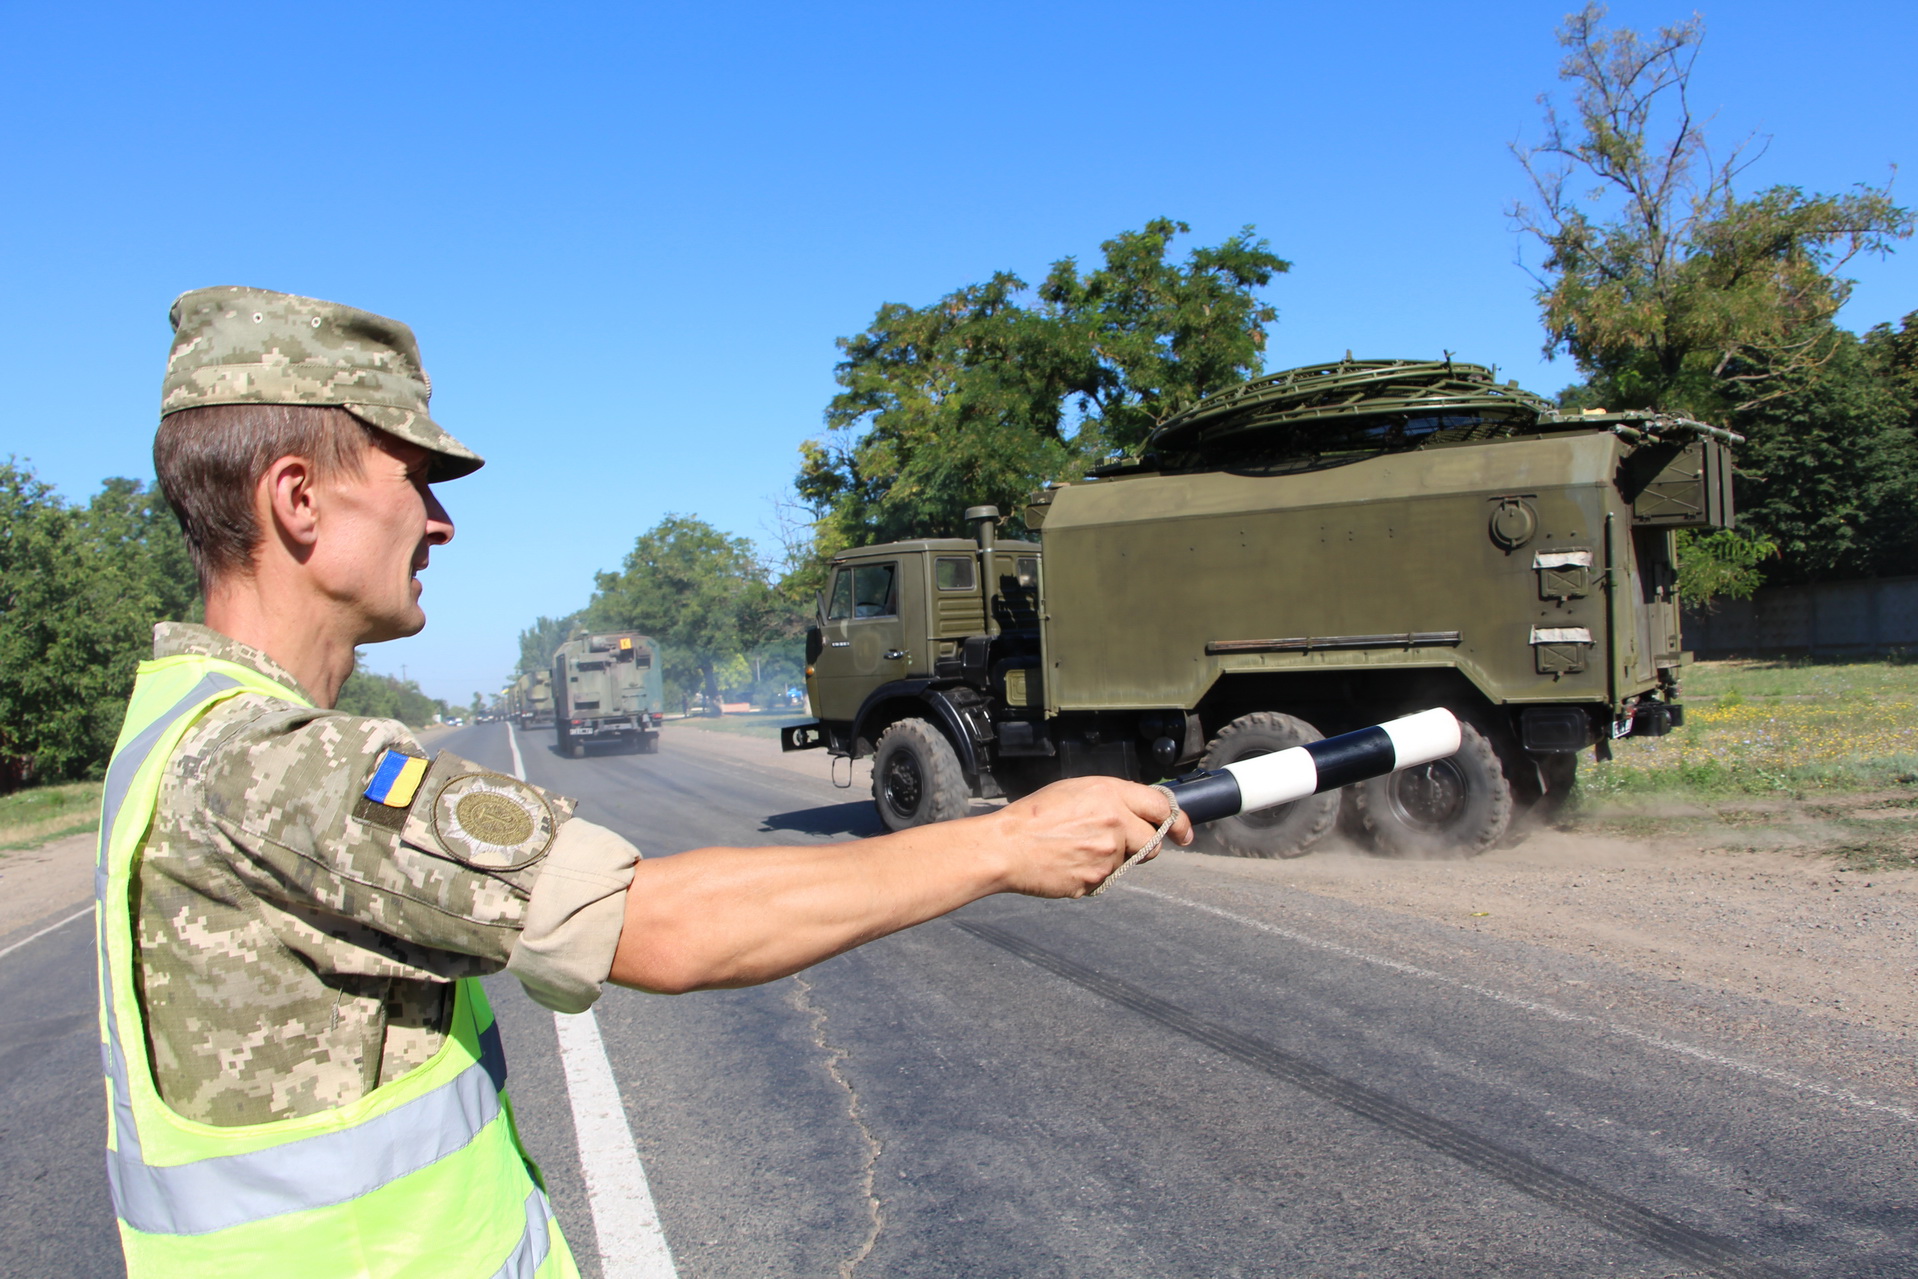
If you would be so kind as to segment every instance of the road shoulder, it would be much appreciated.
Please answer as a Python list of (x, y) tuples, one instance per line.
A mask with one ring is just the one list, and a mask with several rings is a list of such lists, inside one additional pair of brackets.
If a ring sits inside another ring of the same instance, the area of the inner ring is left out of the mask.
[(97, 833), (87, 832), (51, 841), (37, 848), (0, 854), (0, 946), (9, 945), (33, 931), (91, 905)]

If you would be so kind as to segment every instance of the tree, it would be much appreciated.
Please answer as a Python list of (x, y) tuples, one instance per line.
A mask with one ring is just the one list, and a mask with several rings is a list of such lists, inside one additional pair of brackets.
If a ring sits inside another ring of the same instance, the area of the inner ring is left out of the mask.
[(1744, 535), (1728, 528), (1705, 533), (1683, 530), (1676, 532), (1676, 555), (1679, 597), (1686, 605), (1710, 607), (1717, 598), (1749, 599), (1763, 582), (1762, 562), (1777, 555), (1777, 544), (1769, 537)]
[(908, 537), (958, 534), (967, 505), (997, 504), (1019, 533), (1018, 508), (1032, 488), (1139, 445), (1154, 426), (1202, 397), (1258, 372), (1266, 329), (1277, 313), (1252, 293), (1289, 268), (1249, 226), (1217, 247), (1193, 249), (1182, 264), (1166, 261), (1173, 239), (1190, 231), (1185, 223), (1159, 219), (1103, 243), (1103, 265), (1083, 277), (1070, 257), (1054, 264), (1036, 294), (1016, 275), (1002, 271), (922, 307), (885, 303), (865, 331), (837, 342), (845, 356), (834, 373), (841, 389), (826, 409), (827, 438), (805, 442), (796, 490), (815, 516), (815, 559), (849, 545)]
[(1781, 563), (1767, 577), (1784, 582), (1918, 572), (1918, 440), (1909, 393), (1901, 388), (1897, 358), (1902, 337), (1882, 328), (1864, 340), (1836, 330), (1824, 362), (1784, 375), (1769, 398), (1737, 415), (1732, 424), (1748, 438), (1739, 449), (1738, 518), (1741, 527), (1775, 542)]
[(1535, 203), (1513, 205), (1512, 217), (1547, 248), (1537, 295), (1547, 335), (1546, 354), (1569, 353), (1591, 382), (1591, 398), (1614, 408), (1659, 408), (1716, 420), (1788, 393), (1794, 380), (1833, 357), (1832, 321), (1852, 287), (1839, 273), (1858, 253), (1883, 253), (1914, 230), (1911, 212), (1892, 203), (1889, 187), (1858, 186), (1848, 195), (1816, 195), (1782, 184), (1741, 198), (1734, 183), (1763, 152), (1747, 143), (1714, 160), (1690, 103), (1689, 86), (1703, 31), (1700, 18), (1662, 29), (1649, 41), (1628, 29), (1603, 30), (1604, 7), (1590, 3), (1560, 27), (1561, 80), (1573, 85), (1573, 120), (1567, 122), (1545, 95), (1545, 135), (1538, 147), (1514, 150), (1532, 183)]
[(538, 617), (532, 627), (522, 630), (519, 637), (520, 658), (514, 674), (530, 674), (545, 670), (550, 670), (557, 650), (578, 629), (584, 612), (577, 610), (559, 618)]
[(1291, 268), (1248, 226), (1218, 246), (1193, 248), (1183, 266), (1165, 261), (1172, 239), (1191, 230), (1186, 223), (1157, 218), (1139, 232), (1125, 232), (1101, 245), (1105, 265), (1081, 279), (1071, 257), (1055, 263), (1039, 291), (1046, 313), (1074, 338), (1084, 336), (1098, 371), (1078, 405), (1084, 415), (1078, 427), (1112, 451), (1135, 452), (1158, 425), (1210, 394), (1239, 383), (1261, 370), (1267, 327), (1277, 319), (1277, 310), (1252, 293)]
[(336, 702), (336, 709), (351, 715), (396, 720), (415, 727), (423, 726), (448, 713), (447, 703), (424, 694), (417, 682), (374, 673), (361, 669), (365, 654), (355, 651), (356, 667), (342, 686)]
[(175, 519), (157, 491), (130, 479), (109, 479), (84, 508), (70, 505), (28, 468), (0, 462), (0, 778), (10, 785), (28, 778), (48, 782), (100, 775), (112, 750), (138, 662), (151, 655), (154, 622), (197, 618), (196, 584)]
[(707, 698), (719, 704), (718, 666), (792, 629), (790, 616), (766, 580), (766, 574), (747, 538), (729, 537), (696, 516), (667, 515), (657, 526), (639, 536), (618, 573), (596, 573), (596, 590), (584, 613), (585, 623), (594, 630), (639, 629), (685, 654), (698, 670)]

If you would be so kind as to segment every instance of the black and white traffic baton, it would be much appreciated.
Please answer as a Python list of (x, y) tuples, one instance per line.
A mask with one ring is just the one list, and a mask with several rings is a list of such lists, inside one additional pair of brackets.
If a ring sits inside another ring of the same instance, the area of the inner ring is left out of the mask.
[(1445, 758), (1461, 748), (1460, 724), (1453, 713), (1441, 707), (1266, 755), (1247, 758), (1210, 770), (1171, 781), (1165, 786), (1194, 823), (1208, 822), (1290, 802), (1356, 782)]
[(1132, 866), (1155, 852), (1177, 814), (1182, 811), (1196, 824), (1277, 806), (1353, 783), (1449, 757), (1461, 747), (1459, 720), (1448, 709), (1436, 708), (1300, 746), (1236, 761), (1218, 768), (1184, 776), (1158, 786), (1173, 800), (1174, 808), (1157, 835), (1088, 894), (1094, 897)]

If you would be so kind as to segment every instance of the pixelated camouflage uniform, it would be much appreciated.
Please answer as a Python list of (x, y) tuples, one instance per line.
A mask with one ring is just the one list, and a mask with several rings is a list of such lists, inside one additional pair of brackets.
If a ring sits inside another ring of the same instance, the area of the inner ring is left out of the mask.
[[(570, 820), (573, 802), (541, 791), (559, 826), (545, 853), (519, 869), (488, 871), (461, 864), (417, 815), (372, 804), (361, 793), (386, 750), (426, 756), (406, 727), (247, 692), (220, 703), (191, 729), (168, 764), (135, 882), (140, 978), (157, 1084), (167, 1103), (187, 1118), (220, 1125), (258, 1123), (342, 1106), (428, 1060), (444, 1042), (454, 980), (513, 968), (537, 999), (568, 1012), (589, 1004), (610, 963), (635, 850), (605, 829)], [(304, 695), (292, 676), (265, 654), (204, 627), (167, 623), (156, 628), (155, 657), (195, 652), (243, 664)], [(415, 809), (451, 776), (487, 770), (443, 752), (429, 769)], [(520, 946), (537, 886), (551, 920), (540, 955)]]

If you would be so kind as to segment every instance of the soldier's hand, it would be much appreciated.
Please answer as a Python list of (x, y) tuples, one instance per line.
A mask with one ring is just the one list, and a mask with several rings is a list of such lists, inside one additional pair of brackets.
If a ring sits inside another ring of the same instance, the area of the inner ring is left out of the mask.
[[(1110, 777), (1088, 777), (1058, 781), (992, 815), (1008, 859), (1007, 890), (1043, 897), (1078, 897), (1089, 893), (1133, 853), (1146, 846), (1170, 810), (1165, 795), (1150, 787)], [(1181, 814), (1166, 837), (1182, 846), (1190, 843), (1193, 836), (1190, 820)]]

